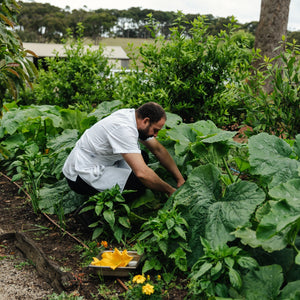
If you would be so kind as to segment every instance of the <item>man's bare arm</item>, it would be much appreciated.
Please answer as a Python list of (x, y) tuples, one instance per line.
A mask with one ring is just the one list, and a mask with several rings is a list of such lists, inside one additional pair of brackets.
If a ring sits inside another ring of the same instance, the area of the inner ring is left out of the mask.
[(178, 188), (182, 185), (184, 184), (185, 180), (179, 170), (173, 159), (169, 153), (164, 146), (159, 143), (156, 139), (157, 138), (153, 138), (146, 141), (142, 142), (157, 158), (164, 167), (173, 175), (177, 182), (177, 186)]
[(166, 193), (169, 197), (170, 196), (177, 190), (161, 179), (152, 169), (147, 166), (141, 154), (137, 153), (125, 153), (127, 154), (122, 154), (123, 157), (128, 164), (131, 168), (136, 176), (137, 176), (144, 185), (150, 189)]

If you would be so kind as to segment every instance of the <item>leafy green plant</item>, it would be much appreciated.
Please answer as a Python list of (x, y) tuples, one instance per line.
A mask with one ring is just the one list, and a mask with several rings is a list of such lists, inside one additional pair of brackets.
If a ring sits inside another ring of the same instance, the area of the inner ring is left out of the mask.
[(299, 160), (300, 154), (299, 148), (300, 142), (300, 135), (297, 135), (291, 146), (289, 143), (275, 136), (264, 133), (249, 138), (249, 160), (251, 167), (251, 172), (261, 178), (260, 182), (264, 187), (268, 194), (268, 202), (257, 212), (256, 217), (257, 222), (256, 226), (241, 228), (234, 234), (241, 238), (244, 244), (248, 244), (255, 248), (260, 246), (268, 252), (278, 251), (284, 249), (288, 244), (294, 249), (295, 263), (300, 265), (300, 256), (296, 241), (299, 234), (300, 215), (299, 206), (300, 183), (299, 172), (300, 164)]
[(97, 257), (101, 251), (105, 249), (108, 246), (106, 241), (103, 241), (100, 243), (94, 240), (92, 241), (86, 241), (85, 244), (88, 247), (84, 247), (81, 245), (77, 245), (75, 248), (76, 251), (80, 252), (80, 257), (82, 261), (82, 266), (86, 267), (87, 266), (93, 261), (93, 257)]
[(300, 280), (290, 282), (286, 285), (284, 285), (284, 278), (282, 272), (282, 268), (278, 265), (274, 264), (267, 266), (262, 266), (257, 269), (252, 269), (250, 272), (243, 276), (243, 287), (242, 291), (240, 295), (236, 295), (236, 298), (255, 299), (267, 299), (267, 298), (284, 300), (285, 299), (297, 299), (300, 294), (299, 286)]
[(12, 168), (16, 168), (17, 173), (12, 177), (12, 181), (21, 180), (25, 189), (30, 196), (30, 201), (31, 201), (34, 212), (37, 213), (39, 209), (38, 200), (39, 202), (39, 192), (41, 185), (42, 177), (44, 176), (47, 169), (50, 165), (48, 157), (41, 154), (37, 145), (33, 143), (26, 147), (24, 154), (17, 156), (16, 160), (12, 163), (8, 169), (9, 170)]
[(181, 157), (181, 161), (177, 161), (182, 169), (182, 170), (187, 176), (192, 169), (200, 165), (210, 163), (223, 168), (227, 170), (230, 177), (231, 177), (232, 183), (238, 178), (233, 179), (231, 173), (228, 168), (226, 161), (232, 148), (240, 148), (241, 146), (231, 140), (236, 134), (236, 132), (232, 132), (219, 129), (212, 121), (197, 121), (197, 122), (189, 124), (182, 123), (166, 131), (159, 134), (159, 138), (164, 142), (174, 141), (173, 142), (172, 146), (166, 145), (168, 149), (173, 146), (175, 156)]
[(74, 293), (69, 293), (69, 294), (65, 292), (63, 292), (59, 294), (55, 293), (52, 294), (48, 296), (48, 299), (51, 300), (82, 300), (85, 299), (81, 296), (79, 296)]
[(145, 276), (143, 275), (135, 275), (129, 283), (129, 288), (127, 292), (125, 294), (125, 299), (128, 300), (133, 300), (137, 299), (144, 300), (149, 299), (156, 300), (163, 299), (163, 291), (164, 283), (162, 280), (160, 275), (156, 276), (155, 280), (151, 279), (150, 275)]
[(23, 88), (23, 84), (25, 83), (32, 87), (32, 77), (36, 76), (37, 71), (33, 63), (25, 57), (28, 51), (33, 55), (35, 55), (32, 51), (24, 49), (19, 37), (16, 33), (15, 28), (17, 21), (17, 16), (19, 12), (20, 6), (15, 0), (7, 0), (1, 2), (0, 13), (0, 86), (0, 104), (3, 105), (2, 101), (7, 90), (12, 97), (17, 98), (19, 90)]
[(98, 294), (95, 294), (91, 293), (91, 295), (93, 298), (94, 299), (99, 299), (101, 297), (100, 299), (108, 300), (118, 300), (119, 298), (119, 296), (116, 290), (111, 288), (112, 287), (107, 286), (107, 284), (105, 283), (101, 284), (97, 287)]
[(184, 185), (174, 196), (173, 205), (181, 214), (186, 220), (189, 225), (187, 237), (189, 245), (193, 250), (188, 257), (188, 263), (193, 264), (203, 254), (203, 250), (200, 241), (201, 236), (208, 240), (212, 247), (223, 245), (229, 241), (233, 241), (236, 237), (231, 233), (238, 227), (248, 224), (258, 205), (262, 203), (265, 199), (265, 193), (254, 182), (242, 181), (233, 183), (224, 188), (221, 178), (221, 172), (217, 167), (211, 164), (207, 164), (193, 169)]
[(142, 271), (145, 273), (153, 269), (166, 271), (170, 270), (174, 271), (174, 267), (182, 271), (187, 271), (187, 261), (186, 252), (191, 251), (186, 242), (186, 233), (188, 228), (188, 224), (175, 209), (168, 210), (162, 209), (158, 211), (157, 217), (151, 218), (141, 226), (142, 233), (138, 238), (138, 242), (135, 247), (139, 253), (143, 253), (144, 264)]
[(13, 267), (17, 268), (15, 269), (21, 270), (25, 267), (27, 266), (34, 265), (32, 261), (23, 261), (25, 262), (21, 262)]
[(28, 95), (28, 91), (24, 95), (19, 101), (27, 101), (28, 96), (37, 104), (48, 104), (66, 107), (70, 105), (75, 105), (80, 108), (84, 107), (89, 109), (90, 112), (93, 108), (92, 105), (111, 99), (112, 92), (114, 87), (114, 79), (109, 77), (110, 71), (113, 67), (108, 62), (108, 58), (104, 56), (104, 48), (100, 45), (98, 51), (92, 51), (90, 47), (84, 44), (82, 37), (84, 27), (78, 22), (77, 31), (78, 38), (74, 40), (70, 31), (68, 37), (64, 42), (65, 59), (59, 59), (58, 56), (45, 59), (47, 67), (47, 71), (40, 67), (38, 78), (34, 84), (34, 88), (32, 95)]
[[(225, 126), (240, 121), (245, 110), (238, 100), (238, 96), (232, 97), (233, 93), (226, 93), (227, 89), (245, 76), (250, 61), (251, 53), (247, 48), (242, 46), (244, 40), (237, 41), (232, 37), (237, 27), (233, 18), (226, 28), (214, 36), (208, 34), (205, 17), (200, 17), (189, 23), (182, 14), (178, 13), (177, 17), (172, 27), (170, 38), (166, 39), (160, 35), (160, 26), (150, 13), (147, 25), (155, 43), (146, 43), (139, 48), (140, 58), (143, 65), (142, 69), (127, 75), (120, 85), (115, 88), (114, 99), (120, 99), (128, 106), (135, 107), (147, 101), (155, 101), (159, 103), (168, 111), (178, 114), (187, 122), (210, 119), (219, 126)], [(137, 59), (133, 53), (132, 60)], [(190, 28), (187, 33), (186, 27)]]
[[(230, 297), (230, 289), (239, 291), (242, 287), (241, 269), (251, 270), (258, 267), (257, 261), (244, 252), (240, 247), (229, 247), (225, 244), (214, 248), (208, 243), (208, 241), (201, 237), (201, 241), (204, 251), (204, 255), (200, 257), (191, 269), (189, 288), (191, 299), (199, 299), (199, 297), (204, 296), (207, 298), (216, 296), (226, 298)], [(228, 287), (228, 281), (230, 284)]]
[[(299, 45), (296, 45), (294, 40), (294, 43), (286, 43), (283, 51), (278, 56), (271, 60), (266, 57), (260, 71), (254, 72), (242, 86), (243, 93), (241, 94), (247, 107), (247, 124), (253, 127), (252, 135), (263, 131), (272, 134), (288, 138), (293, 138), (300, 132), (299, 122), (295, 121), (300, 118), (299, 111), (299, 103), (300, 91), (299, 93), (300, 67), (299, 56), (300, 52)], [(265, 91), (264, 86), (265, 80), (269, 80), (273, 92)]]
[(119, 242), (128, 235), (131, 227), (129, 218), (130, 212), (130, 207), (127, 205), (118, 185), (114, 186), (116, 187), (111, 188), (97, 194), (91, 197), (84, 203), (84, 206), (79, 213), (83, 213), (89, 211), (93, 211), (95, 215), (96, 221), (89, 225), (90, 228), (94, 228), (93, 231), (92, 239), (96, 239), (98, 237), (103, 233), (109, 237), (111, 233), (118, 242)]

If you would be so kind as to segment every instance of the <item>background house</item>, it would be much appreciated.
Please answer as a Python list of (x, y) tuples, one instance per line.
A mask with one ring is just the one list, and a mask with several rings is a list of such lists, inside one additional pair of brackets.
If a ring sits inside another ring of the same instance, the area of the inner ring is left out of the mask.
[[(32, 54), (28, 53), (28, 58), (32, 60), (37, 67), (38, 65), (38, 60), (42, 59), (46, 57), (55, 57), (57, 52), (60, 58), (66, 57), (64, 46), (65, 48), (65, 44), (57, 44), (35, 43), (23, 43), (24, 50), (30, 50), (34, 52), (39, 58), (34, 57)], [(119, 69), (124, 68), (128, 68), (129, 64), (129, 59), (122, 47), (118, 46), (103, 46), (104, 54), (108, 59), (110, 64), (114, 64), (114, 68)], [(95, 45), (91, 46), (85, 46), (93, 51), (99, 50), (99, 46)]]

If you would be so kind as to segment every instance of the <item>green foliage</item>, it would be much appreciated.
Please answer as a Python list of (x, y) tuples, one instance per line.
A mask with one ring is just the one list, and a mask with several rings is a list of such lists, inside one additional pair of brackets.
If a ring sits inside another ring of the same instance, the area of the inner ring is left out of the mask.
[(243, 289), (242, 295), (247, 299), (277, 299), (280, 291), (280, 288), (283, 282), (283, 276), (281, 267), (277, 265), (268, 266), (260, 267), (259, 270), (253, 270), (244, 276)]
[(256, 260), (251, 257), (240, 248), (236, 247), (229, 247), (225, 244), (214, 248), (203, 238), (200, 239), (204, 249), (204, 255), (200, 257), (191, 269), (189, 288), (191, 299), (199, 299), (199, 297), (204, 296), (207, 298), (216, 296), (224, 298), (228, 298), (233, 290), (239, 291), (242, 287), (242, 273), (243, 269), (250, 270), (257, 268), (258, 264)]
[(187, 271), (187, 260), (186, 253), (190, 251), (190, 250), (186, 242), (187, 239), (186, 234), (188, 227), (188, 225), (185, 220), (175, 209), (167, 210), (162, 209), (157, 212), (157, 217), (151, 218), (141, 226), (142, 232), (138, 239), (138, 243), (136, 247), (139, 253), (144, 253), (144, 263), (142, 271), (145, 273), (153, 269), (167, 271), (174, 271), (178, 269), (182, 271)]
[[(59, 42), (61, 37), (66, 37), (67, 28), (75, 29), (79, 19), (85, 27), (84, 34), (85, 37), (91, 38), (95, 41), (101, 40), (108, 36), (114, 39), (120, 37), (121, 39), (130, 38), (135, 38), (148, 39), (152, 37), (145, 27), (145, 20), (150, 11), (149, 9), (143, 9), (139, 7), (131, 7), (127, 10), (109, 9), (100, 8), (96, 10), (87, 9), (71, 10), (67, 7), (64, 9), (47, 3), (29, 2), (23, 2), (19, 18), (19, 23), (21, 27), (18, 32), (22, 40), (33, 42)], [(151, 9), (153, 16), (158, 20), (161, 34), (168, 38), (171, 34), (170, 29), (176, 18), (176, 12), (155, 10)], [(215, 17), (210, 14), (206, 16), (210, 34), (216, 34), (230, 22), (231, 17)], [(247, 24), (242, 27), (254, 34), (258, 22), (245, 23)], [(186, 19), (191, 20), (196, 18), (201, 14), (186, 14)], [(184, 24), (187, 31), (190, 27), (190, 24)], [(297, 34), (291, 37), (297, 38)], [(44, 30), (40, 30), (43, 26)]]
[(128, 236), (131, 226), (129, 218), (130, 212), (130, 207), (127, 205), (118, 185), (110, 189), (106, 190), (91, 197), (84, 203), (84, 207), (79, 213), (87, 212), (92, 210), (97, 218), (98, 220), (88, 226), (93, 229), (93, 234), (92, 239), (98, 238), (101, 234), (105, 234), (109, 238), (112, 234), (119, 243)]
[(98, 242), (94, 240), (92, 241), (87, 241), (86, 244), (87, 247), (84, 247), (80, 245), (77, 245), (75, 251), (76, 249), (79, 253), (80, 251), (80, 257), (82, 261), (82, 265), (83, 267), (87, 267), (93, 260), (93, 257), (97, 257), (105, 248), (103, 245)]
[(66, 215), (74, 211), (85, 201), (84, 197), (72, 191), (69, 187), (65, 179), (61, 179), (53, 184), (48, 184), (44, 182), (42, 186), (39, 191), (39, 195), (38, 206), (40, 211), (51, 214), (62, 214)]
[(297, 135), (292, 146), (284, 140), (272, 135), (265, 133), (261, 133), (250, 138), (248, 143), (249, 151), (249, 161), (251, 168), (251, 173), (254, 175), (260, 175), (260, 180), (263, 185), (272, 188), (280, 184), (299, 177), (299, 170), (300, 164), (299, 157), (300, 135)]
[(189, 225), (188, 237), (189, 245), (193, 251), (189, 256), (189, 263), (193, 264), (199, 256), (203, 254), (202, 247), (200, 243), (200, 236), (204, 237), (208, 240), (212, 247), (217, 247), (235, 239), (232, 233), (237, 227), (247, 225), (257, 206), (265, 200), (265, 193), (254, 183), (246, 181), (242, 181), (228, 185), (224, 191), (220, 177), (221, 174), (218, 168), (211, 164), (207, 164), (196, 168), (191, 172), (185, 184), (174, 196), (173, 204), (186, 220)]
[[(279, 136), (283, 136), (287, 138), (293, 138), (299, 133), (300, 129), (298, 119), (300, 118), (299, 101), (300, 93), (299, 86), (300, 76), (299, 45), (296, 45), (294, 40), (294, 43), (286, 43), (285, 50), (272, 60), (266, 57), (263, 65), (262, 63), (261, 69), (253, 73), (244, 84), (242, 96), (248, 111), (247, 124), (253, 127), (253, 134), (263, 131)], [(264, 85), (266, 80), (270, 81), (272, 92), (265, 91)]]
[[(183, 173), (189, 174), (192, 169), (200, 165), (210, 163), (221, 167), (225, 167), (224, 158), (227, 159), (231, 148), (240, 146), (238, 144), (233, 142), (232, 139), (235, 136), (236, 132), (225, 131), (220, 129), (211, 121), (200, 121), (188, 124), (182, 123), (166, 131), (159, 132), (159, 137), (166, 143), (172, 141), (172, 144), (166, 145), (167, 148), (173, 148), (175, 158), (179, 157), (182, 159), (177, 162), (181, 168)], [(231, 176), (230, 172), (229, 176)]]
[(18, 91), (23, 87), (23, 83), (26, 83), (31, 86), (32, 77), (36, 76), (36, 69), (31, 61), (27, 60), (25, 57), (28, 51), (24, 50), (20, 40), (14, 29), (16, 22), (16, 18), (20, 8), (19, 4), (14, 0), (1, 1), (0, 12), (0, 103), (2, 106), (4, 95), (8, 91), (11, 97), (17, 98)]
[(140, 49), (140, 54), (143, 65), (142, 72), (131, 73), (116, 90), (114, 97), (121, 100), (129, 106), (134, 107), (146, 101), (154, 101), (158, 102), (169, 111), (179, 115), (188, 122), (205, 119), (210, 119), (219, 126), (223, 126), (239, 121), (244, 110), (239, 103), (238, 98), (228, 91), (239, 80), (244, 76), (243, 72), (249, 64), (250, 55), (241, 38), (238, 42), (232, 38), (236, 26), (234, 18), (227, 26), (228, 34), (224, 29), (216, 36), (208, 35), (204, 17), (190, 22), (191, 28), (186, 36), (185, 31), (186, 22), (183, 15), (179, 13), (171, 31), (171, 38), (167, 40), (158, 35), (160, 28), (154, 19), (149, 14), (148, 26), (156, 43), (145, 43)]
[(49, 295), (47, 299), (52, 300), (83, 300), (84, 298), (80, 296), (75, 295), (71, 293), (69, 294), (65, 292), (63, 292), (59, 294), (54, 293), (50, 295)]
[[(111, 98), (112, 91), (114, 87), (113, 80), (108, 76), (112, 67), (103, 53), (103, 48), (99, 44), (99, 50), (93, 52), (90, 47), (85, 45), (82, 39), (83, 26), (79, 23), (77, 29), (78, 36), (77, 40), (71, 40), (72, 36), (69, 32), (70, 44), (66, 40), (64, 45), (65, 59), (59, 59), (57, 55), (46, 59), (47, 70), (40, 69), (38, 78), (34, 85), (34, 89), (32, 93), (29, 97), (34, 100), (36, 104), (48, 104), (66, 107), (70, 105), (87, 106), (92, 111), (92, 105), (105, 101)], [(24, 94), (24, 97), (28, 97), (29, 94)]]
[(261, 177), (261, 182), (268, 191), (269, 201), (257, 213), (257, 219), (260, 223), (252, 229), (256, 230), (256, 233), (249, 228), (241, 228), (234, 234), (242, 239), (243, 243), (256, 247), (260, 246), (269, 252), (277, 251), (283, 249), (288, 245), (292, 246), (294, 250), (294, 259), (296, 264), (299, 264), (299, 250), (296, 245), (296, 241), (300, 228), (300, 217), (299, 204), (300, 180), (299, 171), (300, 167), (299, 160), (299, 147), (300, 137), (298, 134), (292, 148), (287, 142), (272, 135), (262, 133), (249, 139), (249, 151), (250, 155), (249, 160), (251, 167), (251, 172)]
[[(299, 180), (300, 134), (293, 140), (283, 140), (275, 136), (263, 133), (250, 137), (247, 144), (241, 145), (231, 141), (236, 132), (228, 132), (220, 129), (211, 121), (200, 121), (185, 125), (179, 116), (168, 113), (168, 121), (158, 137), (171, 153), (187, 178), (186, 182), (168, 201), (161, 210), (162, 198), (150, 192), (131, 203), (127, 203), (118, 188), (100, 193), (93, 200), (88, 202), (86, 210), (92, 209), (98, 219), (94, 224), (94, 238), (105, 236), (113, 237), (118, 243), (132, 242), (139, 237), (139, 242), (135, 246), (139, 253), (144, 253), (143, 272), (162, 270), (171, 276), (176, 272), (184, 276), (198, 260), (198, 266), (194, 267), (191, 288), (199, 287), (198, 292), (239, 298), (254, 299), (259, 294), (263, 300), (266, 293), (285, 299), (297, 297), (298, 290), (292, 290), (300, 279), (299, 274), (299, 228), (300, 221), (299, 203), (300, 185)], [(72, 212), (83, 204), (84, 199), (70, 190), (61, 173), (62, 164), (82, 132), (92, 124), (121, 106), (120, 101), (102, 102), (92, 113), (82, 112), (78, 109), (65, 109), (50, 105), (18, 107), (12, 102), (4, 106), (0, 127), (0, 145), (5, 149), (1, 157), (1, 165), (9, 166), (14, 178), (23, 180), (27, 190), (36, 196), (37, 202), (33, 203), (34, 209), (62, 216)], [(244, 264), (252, 259), (237, 259), (239, 255), (243, 257), (253, 257), (262, 267), (244, 273), (245, 265), (238, 264), (244, 260)], [(156, 164), (150, 164), (164, 179), (169, 180)], [(260, 284), (266, 286), (266, 291), (257, 291)], [(238, 176), (231, 173), (232, 164), (236, 168), (235, 173), (240, 172)], [(262, 283), (254, 283), (254, 277), (259, 277)], [(276, 271), (273, 284), (270, 277)], [(204, 249), (201, 240), (206, 240)], [(4, 153), (9, 153), (8, 157), (4, 158)], [(218, 258), (213, 261), (213, 254)], [(200, 276), (199, 271), (206, 271)], [(206, 254), (205, 247), (210, 249)], [(143, 222), (141, 229), (138, 225)]]
[(17, 174), (12, 177), (12, 181), (22, 180), (24, 188), (30, 196), (33, 209), (36, 214), (38, 211), (38, 204), (39, 192), (41, 185), (42, 178), (45, 174), (46, 170), (51, 166), (49, 157), (42, 155), (39, 151), (38, 146), (34, 143), (26, 145), (25, 149), (25, 153), (17, 156), (15, 161), (9, 166), (8, 170), (9, 172), (12, 168), (16, 168)]
[(162, 300), (163, 298), (163, 293), (164, 283), (162, 280), (160, 275), (158, 275), (155, 279), (151, 279), (150, 275), (149, 274), (146, 278), (144, 275), (135, 275), (129, 283), (129, 288), (127, 292), (125, 294), (125, 300), (137, 300), (135, 299), (144, 300)]
[(32, 106), (19, 107), (13, 103), (5, 103), (3, 107), (3, 114), (0, 125), (0, 162), (5, 166), (9, 174), (13, 174), (13, 180), (23, 180), (24, 188), (30, 195), (32, 199), (35, 212), (39, 210), (49, 213), (56, 213), (62, 216), (75, 210), (82, 202), (82, 197), (70, 191), (66, 181), (62, 179), (62, 167), (69, 153), (82, 133), (88, 128), (103, 117), (115, 110), (120, 105), (120, 101), (102, 102), (92, 113), (88, 114), (77, 109), (63, 109), (57, 106), (43, 105), (39, 106), (31, 105)]

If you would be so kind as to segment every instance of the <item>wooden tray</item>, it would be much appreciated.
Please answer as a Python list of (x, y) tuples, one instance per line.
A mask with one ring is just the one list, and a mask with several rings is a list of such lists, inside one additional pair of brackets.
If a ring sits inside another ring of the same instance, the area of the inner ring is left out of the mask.
[[(137, 269), (140, 263), (142, 256), (137, 254), (137, 251), (127, 251), (128, 256), (133, 256), (133, 258), (126, 267), (118, 267), (114, 270), (107, 266), (101, 266), (89, 265), (88, 268), (97, 273), (101, 276), (109, 276), (124, 277), (128, 277), (130, 273), (131, 272)], [(96, 257), (100, 260), (102, 259), (102, 254), (105, 252), (115, 252), (112, 250), (106, 250), (102, 252)]]

